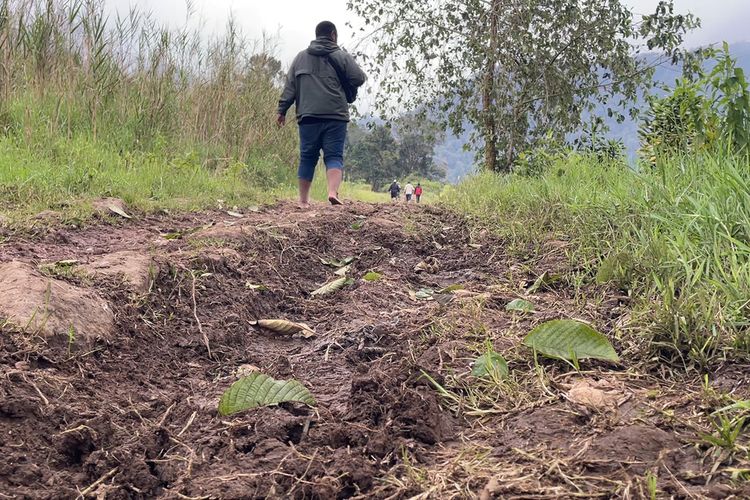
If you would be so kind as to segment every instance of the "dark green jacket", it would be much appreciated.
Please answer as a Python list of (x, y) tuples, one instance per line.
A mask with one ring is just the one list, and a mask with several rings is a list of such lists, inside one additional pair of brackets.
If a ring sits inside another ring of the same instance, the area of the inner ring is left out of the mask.
[(365, 75), (352, 56), (340, 49), (337, 44), (324, 36), (313, 41), (307, 49), (296, 56), (287, 75), (286, 82), (279, 104), (278, 113), (284, 116), (292, 105), (296, 103), (296, 113), (298, 122), (307, 117), (349, 121), (349, 109), (345, 94), (336, 72), (325, 56), (330, 55), (344, 71), (352, 86), (359, 87), (365, 82)]

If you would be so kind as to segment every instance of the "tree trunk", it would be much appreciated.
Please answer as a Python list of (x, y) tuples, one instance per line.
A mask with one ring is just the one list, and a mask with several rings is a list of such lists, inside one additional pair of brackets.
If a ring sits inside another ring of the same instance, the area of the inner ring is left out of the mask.
[(498, 171), (497, 130), (497, 124), (494, 107), (495, 69), (497, 61), (498, 35), (498, 17), (500, 13), (500, 0), (492, 0), (489, 16), (489, 45), (487, 51), (487, 58), (483, 86), (482, 98), (483, 104), (483, 128), (485, 155), (484, 168), (491, 171)]

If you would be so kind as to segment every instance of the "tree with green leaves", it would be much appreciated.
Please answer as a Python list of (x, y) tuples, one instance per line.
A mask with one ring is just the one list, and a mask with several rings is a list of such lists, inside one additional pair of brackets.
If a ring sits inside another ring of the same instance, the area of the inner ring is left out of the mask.
[(654, 165), (659, 153), (694, 153), (718, 145), (729, 147), (738, 152), (748, 152), (750, 148), (750, 84), (744, 73), (730, 53), (729, 46), (725, 43), (721, 50), (712, 49), (708, 52), (713, 58), (711, 71), (699, 70), (696, 77), (678, 79), (672, 88), (666, 87), (667, 96), (650, 96), (643, 123), (639, 131), (643, 146), (642, 154)]
[(398, 118), (394, 123), (394, 129), (398, 144), (398, 167), (399, 177), (414, 176), (432, 180), (443, 180), (446, 174), (445, 168), (434, 161), (434, 151), (437, 140), (443, 135), (431, 123), (425, 122), (413, 116), (406, 115)]
[(374, 50), (362, 55), (379, 81), (378, 108), (385, 116), (395, 116), (414, 109), (436, 118), (458, 136), (469, 123), (478, 131), (471, 138), (473, 145), (483, 147), (485, 169), (509, 171), (520, 151), (530, 149), (535, 142), (551, 134), (560, 141), (581, 126), (585, 116), (599, 104), (609, 106), (609, 112), (624, 119), (624, 110), (634, 116), (636, 109), (627, 109), (652, 82), (653, 66), (637, 55), (645, 50), (662, 52), (671, 62), (677, 62), (684, 53), (679, 50), (684, 34), (699, 23), (692, 15), (675, 14), (672, 0), (661, 1), (653, 15), (637, 16), (619, 0), (387, 0), (348, 1), (348, 8), (364, 20), (365, 40), (373, 42)]
[(348, 164), (347, 175), (349, 179), (364, 180), (376, 191), (387, 185), (395, 178), (399, 179), (410, 176), (432, 180), (442, 180), (445, 176), (445, 169), (435, 164), (433, 157), (436, 135), (415, 123), (409, 118), (402, 118), (396, 122), (395, 129), (387, 125), (374, 125), (370, 128), (361, 127), (354, 123), (350, 124), (346, 156)]
[(398, 146), (391, 132), (390, 128), (384, 125), (376, 125), (369, 132), (360, 128), (359, 133), (352, 133), (348, 143), (346, 155), (348, 166), (346, 175), (351, 179), (364, 180), (376, 191), (381, 189), (394, 178), (398, 176)]

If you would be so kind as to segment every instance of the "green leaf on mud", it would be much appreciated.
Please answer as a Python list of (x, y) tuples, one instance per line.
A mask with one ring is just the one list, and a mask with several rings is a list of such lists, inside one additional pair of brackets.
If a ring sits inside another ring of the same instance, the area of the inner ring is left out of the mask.
[(550, 288), (552, 285), (560, 280), (560, 276), (558, 275), (551, 274), (547, 271), (546, 271), (536, 279), (532, 286), (528, 289), (528, 293), (534, 293), (537, 291)]
[(382, 278), (382, 274), (377, 272), (371, 271), (370, 271), (363, 276), (363, 280), (369, 282), (374, 282), (379, 280)]
[(492, 374), (502, 379), (506, 379), (509, 375), (508, 363), (502, 355), (494, 351), (489, 351), (478, 357), (474, 362), (471, 374), (476, 377), (486, 377)]
[(352, 223), (350, 227), (354, 230), (358, 230), (362, 228), (363, 227), (365, 223), (365, 219), (361, 219)]
[(575, 362), (580, 359), (590, 358), (618, 362), (619, 358), (608, 339), (603, 335), (586, 324), (572, 320), (554, 320), (542, 324), (533, 329), (523, 341), (525, 345), (546, 356)]
[(442, 289), (437, 292), (439, 294), (446, 294), (451, 293), (455, 291), (462, 290), (464, 289), (464, 286), (460, 284), (454, 284), (446, 287)]
[(510, 311), (531, 312), (535, 310), (534, 304), (528, 301), (523, 299), (517, 298), (508, 303), (505, 308), (506, 310)]
[(312, 292), (311, 291), (311, 296), (319, 296), (329, 294), (334, 292), (354, 282), (351, 278), (341, 277), (324, 285)]
[(250, 290), (257, 291), (268, 291), (268, 287), (264, 285), (262, 285), (254, 284), (249, 281), (245, 283), (245, 287)]
[(219, 414), (223, 416), (231, 415), (245, 410), (262, 406), (277, 405), (283, 402), (301, 402), (310, 406), (315, 406), (315, 400), (309, 390), (296, 380), (275, 380), (267, 375), (256, 372), (240, 379), (227, 389), (222, 396), (218, 408)]

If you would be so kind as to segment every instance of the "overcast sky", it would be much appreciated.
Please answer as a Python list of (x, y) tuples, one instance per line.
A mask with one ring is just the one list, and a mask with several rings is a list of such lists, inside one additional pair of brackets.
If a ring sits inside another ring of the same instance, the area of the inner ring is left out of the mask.
[[(204, 30), (211, 32), (221, 31), (231, 12), (249, 37), (260, 38), (265, 33), (278, 36), (278, 54), (284, 63), (289, 63), (296, 53), (304, 48), (314, 36), (314, 26), (319, 20), (329, 19), (338, 25), (341, 44), (349, 47), (353, 44), (356, 34), (345, 27), (346, 21), (357, 21), (346, 9), (346, 0), (193, 0), (194, 8)], [(703, 27), (689, 36), (688, 44), (692, 46), (724, 41), (733, 42), (750, 40), (748, 25), (750, 21), (750, 0), (675, 0), (678, 11), (690, 12), (701, 18)], [(186, 0), (105, 0), (111, 12), (126, 13), (131, 5), (151, 11), (156, 18), (166, 23), (177, 25), (183, 23), (187, 13)], [(659, 0), (624, 0), (626, 4), (631, 5), (637, 13), (652, 13)]]

